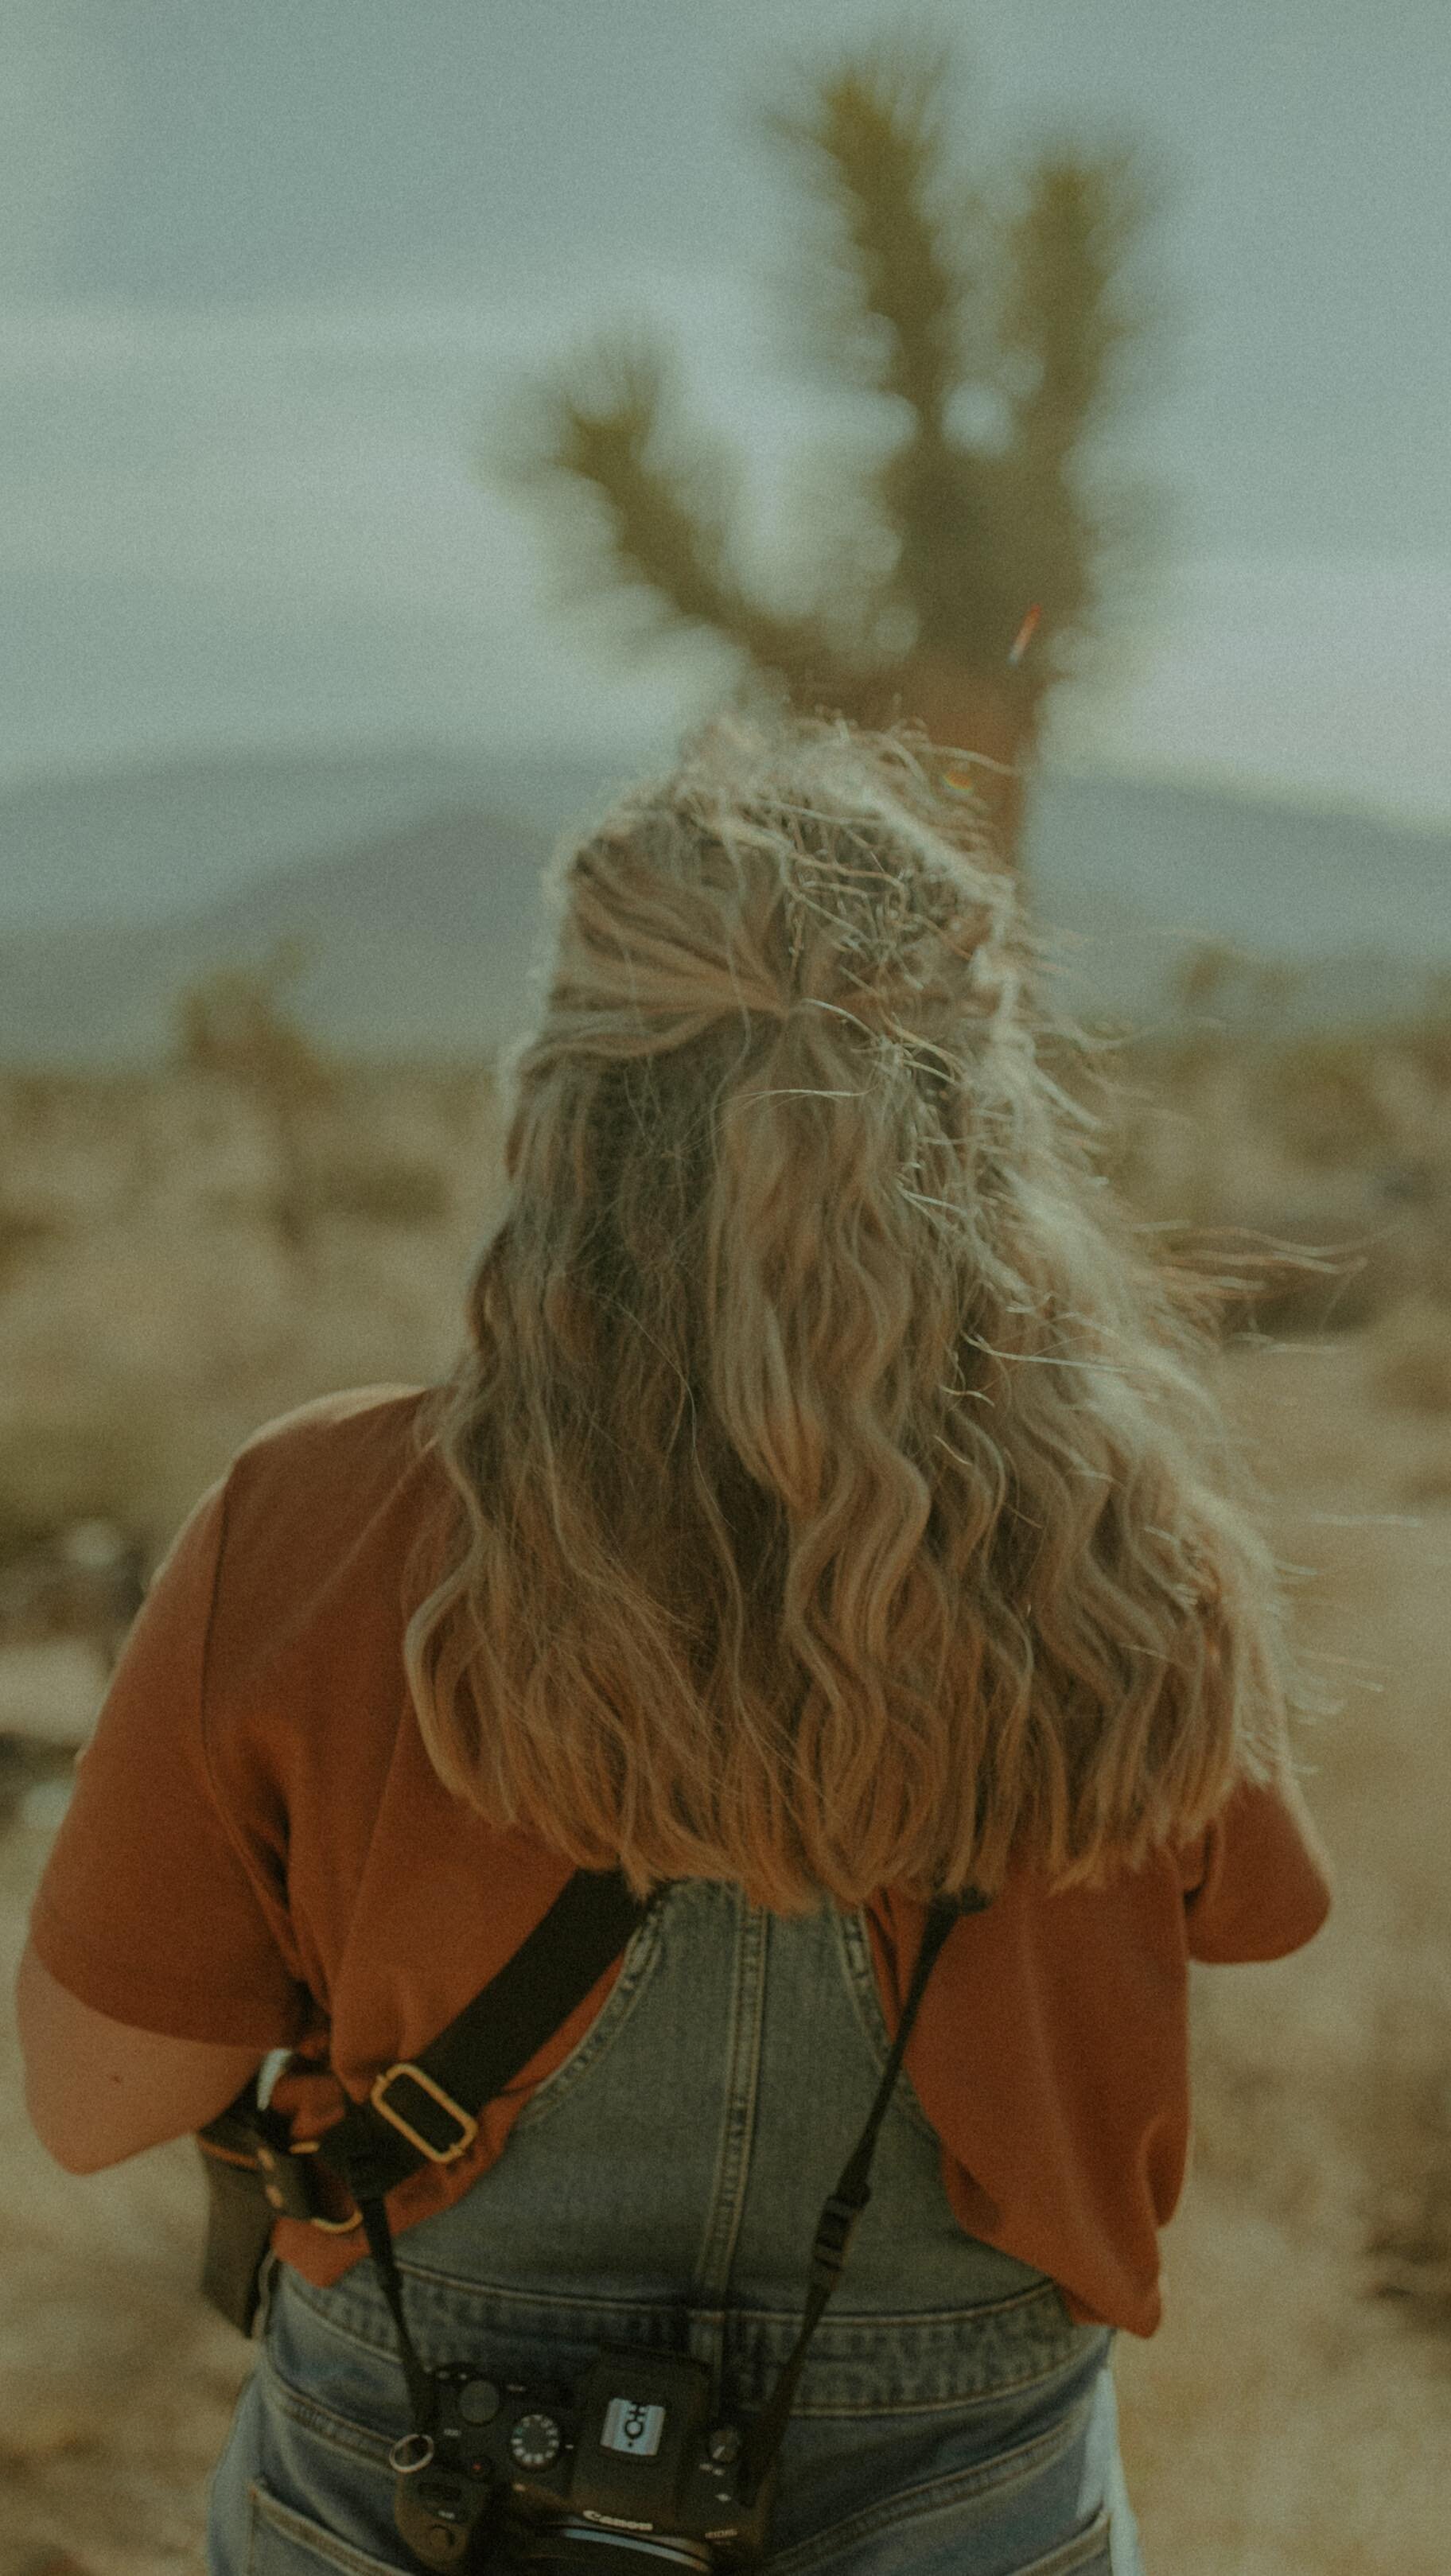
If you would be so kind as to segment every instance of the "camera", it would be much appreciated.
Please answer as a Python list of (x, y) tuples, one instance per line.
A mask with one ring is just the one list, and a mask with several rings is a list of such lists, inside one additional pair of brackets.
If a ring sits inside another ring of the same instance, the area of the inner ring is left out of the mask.
[(776, 2460), (747, 2497), (747, 2428), (732, 2421), (711, 2422), (711, 2373), (697, 2360), (608, 2347), (600, 2351), (571, 2394), (554, 2383), (531, 2385), (492, 2378), (476, 2366), (454, 2365), (428, 2373), (434, 2397), (432, 2431), (408, 2436), (394, 2448), (396, 2526), (415, 2558), (426, 2568), (478, 2576), (523, 2568), (589, 2570), (589, 2576), (708, 2576), (708, 2571), (750, 2568), (762, 2560), (776, 2481)]

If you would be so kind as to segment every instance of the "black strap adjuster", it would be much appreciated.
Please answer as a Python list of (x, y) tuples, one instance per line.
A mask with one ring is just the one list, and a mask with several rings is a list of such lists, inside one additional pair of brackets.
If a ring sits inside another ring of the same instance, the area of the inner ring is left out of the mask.
[(369, 2097), (372, 2106), (429, 2162), (446, 2166), (462, 2155), (478, 2136), (478, 2123), (421, 2068), (412, 2061), (398, 2061), (375, 2078)]
[(258, 2134), (253, 2149), (267, 2204), (276, 2214), (305, 2222), (326, 2233), (349, 2233), (362, 2223), (358, 2210), (341, 2219), (328, 2216), (318, 2191), (317, 2168), (304, 2161), (317, 2155), (319, 2141), (304, 2141), (280, 2148)]
[(843, 2267), (854, 2229), (870, 2193), (864, 2186), (859, 2200), (849, 2200), (836, 2193), (830, 2195), (822, 2211), (812, 2251), (811, 2276), (813, 2283), (833, 2287)]

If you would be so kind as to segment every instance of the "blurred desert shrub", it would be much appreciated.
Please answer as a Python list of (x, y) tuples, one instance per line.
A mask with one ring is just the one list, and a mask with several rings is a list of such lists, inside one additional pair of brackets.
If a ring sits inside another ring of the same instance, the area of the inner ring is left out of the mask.
[(427, 1165), (402, 1162), (376, 1164), (343, 1158), (315, 1169), (310, 1204), (314, 1214), (333, 1213), (406, 1229), (438, 1223), (448, 1212), (452, 1197), (445, 1174)]
[(262, 1107), (270, 1122), (277, 1179), (271, 1205), (280, 1233), (289, 1244), (301, 1247), (322, 1217), (337, 1215), (406, 1229), (440, 1223), (447, 1215), (454, 1195), (448, 1174), (436, 1161), (436, 1136), (420, 1138), (421, 1152), (412, 1158), (389, 1152), (375, 1133), (359, 1139), (352, 1088), (341, 1068), (319, 1049), (285, 1002), (286, 989), (305, 971), (312, 953), (306, 941), (290, 938), (278, 942), (259, 968), (218, 969), (186, 990), (177, 1005), (174, 1062), (181, 1070), (221, 1076)]
[(1169, 980), (1170, 989), (1182, 1010), (1191, 1013), (1203, 1011), (1238, 993), (1247, 993), (1251, 1003), (1272, 1013), (1276, 1005), (1288, 999), (1304, 981), (1303, 971), (1280, 963), (1249, 959), (1229, 942), (1201, 939)]
[(286, 989), (303, 974), (313, 952), (307, 942), (290, 937), (277, 943), (259, 967), (220, 967), (183, 991), (176, 1006), (173, 1062), (184, 1071), (222, 1077), (255, 1102), (270, 1131), (273, 1164), (272, 1219), (283, 1242), (296, 1250), (304, 1241), (311, 1211), (306, 1133), (309, 1113), (335, 1097), (335, 1071), (285, 1004)]
[(1391, 1104), (1383, 1097), (1376, 1080), (1380, 1052), (1373, 1039), (1363, 1036), (1303, 1039), (1283, 1051), (1267, 1069), (1274, 1094), (1269, 1110), (1290, 1152), (1313, 1166), (1355, 1164), (1370, 1159), (1387, 1162), (1395, 1152), (1397, 1125)]
[(258, 967), (221, 967), (184, 989), (176, 1005), (174, 1061), (185, 1069), (222, 1073), (253, 1092), (279, 1103), (326, 1097), (334, 1079), (322, 1052), (284, 1005), (285, 991), (304, 974), (315, 952), (308, 942), (291, 936), (278, 942)]
[[(1277, 1333), (1354, 1329), (1371, 1324), (1407, 1298), (1432, 1308), (1432, 1339), (1442, 1330), (1435, 1316), (1451, 1306), (1451, 987), (1431, 987), (1423, 1012), (1394, 1026), (1280, 1034), (1271, 997), (1239, 1026), (1217, 1023), (1211, 1011), (1189, 1028), (1123, 1032), (1116, 1103), (1105, 1167), (1139, 1215), (1156, 1228), (1164, 1256), (1207, 1265), (1242, 1262), (1246, 1294), (1226, 1307), (1226, 1324)], [(1185, 973), (1181, 998), (1216, 1005), (1243, 964), (1230, 952), (1207, 948)], [(1298, 1251), (1325, 1264), (1297, 1275), (1289, 1256)]]

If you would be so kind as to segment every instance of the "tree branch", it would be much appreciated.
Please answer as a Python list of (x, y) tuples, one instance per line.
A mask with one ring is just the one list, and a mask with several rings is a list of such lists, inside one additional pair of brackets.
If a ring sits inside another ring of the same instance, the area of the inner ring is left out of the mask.
[(767, 111), (762, 121), (768, 134), (803, 156), (815, 188), (829, 210), (841, 250), (835, 291), (822, 287), (824, 336), (834, 343), (840, 364), (874, 389), (903, 399), (916, 417), (918, 437), (942, 439), (947, 405), (964, 372), (968, 306), (975, 286), (949, 228), (934, 207), (943, 179), (942, 99), (949, 59), (945, 48), (935, 52), (882, 50), (846, 64), (820, 84), (808, 107)]
[(648, 631), (685, 627), (712, 630), (762, 664), (782, 665), (816, 643), (815, 632), (773, 617), (749, 597), (730, 574), (724, 463), (697, 441), (688, 467), (677, 460), (692, 449), (678, 422), (668, 422), (674, 394), (668, 357), (637, 336), (623, 334), (599, 343), (554, 383), (538, 384), (526, 398), (513, 438), (484, 462), (499, 479), (543, 496), (548, 507), (587, 495), (593, 522), (593, 545), (580, 552), (578, 516), (570, 512), (574, 579), (581, 594), (633, 594)]

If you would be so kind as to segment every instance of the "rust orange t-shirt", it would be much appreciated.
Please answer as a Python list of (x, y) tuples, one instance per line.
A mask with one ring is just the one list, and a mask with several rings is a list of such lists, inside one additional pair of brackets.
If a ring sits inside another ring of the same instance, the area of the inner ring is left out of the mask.
[[(370, 1387), (314, 1401), (261, 1428), (196, 1505), (157, 1572), (118, 1664), (32, 1911), (32, 1942), (49, 1973), (91, 2008), (133, 2027), (184, 2038), (324, 2055), (355, 2100), (385, 2065), (423, 2049), (512, 1955), (568, 1880), (572, 1864), (529, 1833), (493, 1829), (442, 1788), (422, 1746), (401, 1665), (409, 1550), (441, 1493), (441, 1469), (411, 1441), (422, 1388)], [(1179, 2199), (1189, 2143), (1187, 1961), (1273, 1960), (1309, 1941), (1330, 1909), (1330, 1867), (1297, 1788), (1240, 1788), (1205, 1834), (1100, 1892), (1052, 1894), (1018, 1869), (989, 1909), (954, 1926), (929, 1978), (904, 2063), (941, 2144), (944, 2187), (962, 2227), (1054, 2277), (1075, 2318), (1151, 2335), (1160, 2318), (1157, 2234)], [(529, 2091), (575, 2048), (614, 1985), (618, 1960), (481, 2119), (479, 2139), (456, 2164), (409, 2177), (389, 2203), (398, 2229), (458, 2198), (497, 2157)], [(924, 1905), (884, 1889), (867, 1912), (887, 2028), (896, 2029), (924, 1928)], [(321, 2286), (366, 2254), (364, 2240), (278, 2220), (276, 2251)], [(319, 2135), (343, 2107), (332, 2075), (284, 2077), (297, 2136)]]

